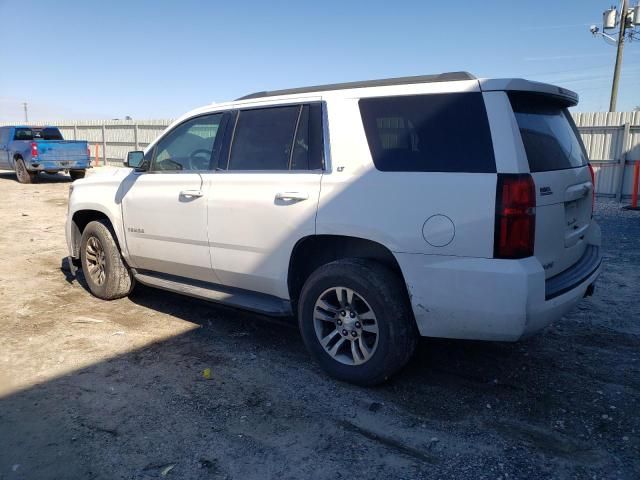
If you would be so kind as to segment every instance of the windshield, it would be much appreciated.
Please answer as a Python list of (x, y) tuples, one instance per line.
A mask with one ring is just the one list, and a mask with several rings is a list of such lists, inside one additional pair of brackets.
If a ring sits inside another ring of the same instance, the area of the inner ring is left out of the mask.
[(565, 106), (556, 99), (543, 95), (517, 92), (508, 94), (510, 99), (528, 159), (531, 172), (539, 172), (581, 167), (587, 165), (588, 161), (587, 155), (572, 118)]

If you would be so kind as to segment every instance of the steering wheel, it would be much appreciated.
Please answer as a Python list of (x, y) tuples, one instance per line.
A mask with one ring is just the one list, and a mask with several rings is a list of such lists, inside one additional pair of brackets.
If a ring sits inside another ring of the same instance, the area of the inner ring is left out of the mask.
[[(180, 163), (169, 158), (162, 160), (158, 162), (159, 169), (162, 170), (183, 170), (183, 165)], [(169, 167), (171, 166), (175, 167), (173, 168)]]
[(196, 170), (205, 170), (209, 169), (209, 166), (212, 152), (208, 150), (204, 149), (200, 149), (193, 151), (190, 155), (190, 159), (191, 165), (197, 167)]

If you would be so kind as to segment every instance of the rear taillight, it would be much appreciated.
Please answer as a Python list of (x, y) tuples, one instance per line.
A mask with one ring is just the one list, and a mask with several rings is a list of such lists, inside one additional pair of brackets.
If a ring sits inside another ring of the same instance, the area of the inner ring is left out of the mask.
[(596, 187), (595, 172), (592, 165), (589, 163), (588, 165), (591, 177), (592, 183), (592, 207), (591, 214), (593, 217), (593, 213), (595, 208), (595, 192)]
[(532, 256), (534, 252), (535, 228), (535, 185), (530, 174), (499, 174), (497, 183), (496, 200), (496, 208), (494, 242), (494, 258), (514, 259)]
[(38, 149), (37, 144), (36, 142), (32, 142), (31, 145), (31, 156), (32, 158), (36, 158), (38, 155)]
[(89, 145), (87, 147), (87, 154), (89, 158), (91, 157), (91, 153)]

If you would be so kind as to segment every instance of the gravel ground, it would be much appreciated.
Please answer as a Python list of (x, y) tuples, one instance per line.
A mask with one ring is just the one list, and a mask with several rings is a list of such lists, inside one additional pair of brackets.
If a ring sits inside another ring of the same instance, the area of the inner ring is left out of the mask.
[[(640, 324), (640, 212), (622, 211), (616, 203), (597, 202), (597, 218), (603, 228), (606, 265), (593, 297), (584, 300), (575, 311), (532, 339), (514, 344), (423, 339), (413, 360), (403, 372), (381, 388), (363, 389), (331, 380), (311, 362), (294, 327), (257, 316), (139, 286), (129, 298), (111, 302), (99, 301), (66, 272), (64, 232), (68, 179), (62, 176), (43, 177), (37, 185), (19, 185), (10, 174), (0, 174), (0, 359), (0, 479), (98, 478), (102, 479), (427, 478), (511, 479), (516, 478), (640, 478)], [(202, 377), (205, 368), (211, 369), (211, 380)]]

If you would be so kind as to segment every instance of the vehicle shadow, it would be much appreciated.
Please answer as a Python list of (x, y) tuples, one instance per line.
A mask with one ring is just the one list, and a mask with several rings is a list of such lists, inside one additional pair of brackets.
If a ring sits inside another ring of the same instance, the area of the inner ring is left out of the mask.
[[(69, 175), (61, 173), (51, 174), (43, 173), (39, 173), (36, 178), (34, 184), (46, 184), (69, 183), (72, 181)], [(13, 181), (17, 183), (17, 180), (15, 172), (9, 171), (0, 171), (0, 181), (6, 180), (7, 181)]]
[[(575, 401), (608, 381), (629, 382), (621, 373), (612, 373), (606, 380), (573, 364), (559, 348), (568, 344), (554, 328), (526, 342), (502, 343), (422, 339), (410, 364), (388, 383), (375, 388), (362, 388), (331, 380), (312, 362), (296, 330), (266, 317), (138, 285), (129, 297), (139, 318), (116, 318), (117, 326), (126, 321), (149, 322), (160, 312), (167, 319), (180, 319), (194, 326), (192, 330), (118, 354), (0, 398), (0, 474), (10, 478), (12, 468), (24, 478), (160, 478), (169, 466), (175, 478), (323, 478), (384, 472), (386, 477), (419, 476), (422, 471), (444, 477), (453, 465), (459, 472), (480, 455), (497, 462), (503, 451), (508, 452), (511, 477), (529, 467), (532, 458), (543, 457), (548, 468), (582, 469), (602, 465), (609, 444), (588, 443), (580, 434), (598, 406), (584, 403), (576, 410)], [(90, 349), (101, 348), (83, 337), (82, 328), (100, 328), (86, 325), (70, 327), (78, 345)], [(81, 273), (72, 277), (63, 260), (61, 268), (68, 282), (78, 282), (85, 290), (74, 295), (90, 295)], [(335, 445), (356, 445), (366, 458), (336, 449)], [(113, 337), (110, 329), (105, 335), (104, 344), (127, 335)], [(572, 410), (575, 421), (561, 415)], [(610, 431), (598, 429), (606, 438)], [(202, 375), (207, 368), (210, 380)]]

